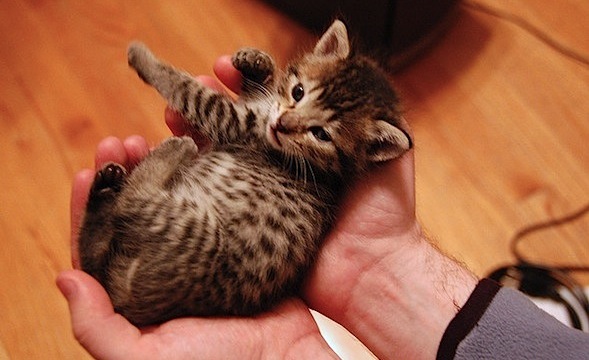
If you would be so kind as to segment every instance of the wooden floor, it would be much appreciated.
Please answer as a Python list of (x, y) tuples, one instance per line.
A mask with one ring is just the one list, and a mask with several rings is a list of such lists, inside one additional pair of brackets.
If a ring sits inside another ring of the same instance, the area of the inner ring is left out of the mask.
[[(71, 180), (76, 170), (92, 166), (95, 145), (104, 136), (142, 134), (154, 145), (169, 134), (163, 122), (164, 102), (126, 67), (125, 50), (130, 39), (143, 39), (162, 57), (197, 74), (211, 73), (211, 64), (218, 55), (230, 53), (247, 44), (268, 50), (282, 63), (313, 39), (306, 31), (262, 3), (252, 0), (210, 0), (163, 2), (155, 0), (135, 1), (27, 1), (0, 1), (0, 171), (0, 235), (0, 359), (80, 359), (88, 357), (72, 338), (66, 304), (53, 283), (58, 272), (70, 266), (68, 205)], [(501, 264), (513, 261), (508, 248), (509, 237), (521, 226), (575, 210), (589, 202), (589, 67), (560, 53), (517, 25), (471, 8), (462, 8), (446, 36), (428, 54), (396, 76), (396, 83), (404, 98), (408, 118), (416, 133), (418, 210), (421, 221), (441, 246), (481, 275)], [(589, 55), (589, 2), (582, 0), (524, 0), (515, 2), (483, 0), (490, 5), (523, 17), (560, 43)], [(589, 218), (529, 238), (521, 247), (530, 257), (552, 263), (589, 264)], [(579, 278), (588, 285), (589, 278)]]

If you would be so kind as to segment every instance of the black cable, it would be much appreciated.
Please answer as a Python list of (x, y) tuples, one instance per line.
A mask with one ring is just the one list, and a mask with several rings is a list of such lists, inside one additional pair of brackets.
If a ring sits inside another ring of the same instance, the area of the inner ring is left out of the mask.
[[(519, 263), (528, 264), (537, 264), (538, 262), (531, 261), (522, 254), (518, 249), (518, 244), (520, 244), (524, 238), (532, 234), (543, 230), (560, 226), (570, 223), (580, 218), (589, 213), (589, 203), (579, 209), (571, 213), (558, 218), (553, 219), (533, 224), (525, 227), (516, 232), (510, 241), (510, 247), (511, 251), (518, 261)], [(551, 268), (561, 270), (559, 271), (578, 272), (585, 272), (589, 271), (589, 266), (584, 266), (570, 265), (566, 265), (561, 265), (551, 266)]]
[(531, 297), (536, 298), (543, 298), (550, 299), (563, 305), (568, 313), (571, 326), (582, 331), (589, 332), (589, 301), (583, 290), (582, 286), (564, 272), (551, 268), (538, 265), (524, 264), (520, 264), (501, 267), (496, 269), (489, 274), (488, 278), (495, 280), (504, 286), (516, 288)]
[(531, 23), (526, 19), (506, 11), (501, 10), (496, 8), (490, 7), (479, 2), (470, 0), (463, 0), (461, 3), (464, 7), (493, 16), (502, 20), (507, 21), (531, 34), (539, 40), (559, 53), (584, 65), (585, 66), (589, 66), (589, 57), (561, 43)]
[[(513, 24), (526, 31), (556, 51), (589, 67), (589, 57), (586, 56), (562, 44), (534, 25), (526, 19), (506, 11), (495, 8), (474, 0), (462, 0), (461, 5), (469, 9), (490, 15)], [(533, 233), (541, 230), (558, 226), (574, 221), (589, 212), (589, 203), (582, 208), (571, 214), (555, 219), (531, 225), (519, 230), (510, 241), (510, 247), (513, 254), (520, 263), (529, 264), (533, 264), (523, 256), (518, 250), (517, 245), (521, 242), (523, 238)], [(561, 265), (553, 268), (563, 271), (589, 271), (589, 266), (575, 266)]]
[[(465, 7), (475, 11), (481, 12), (509, 22), (526, 31), (561, 54), (579, 62), (589, 67), (589, 57), (586, 56), (562, 44), (534, 25), (524, 18), (506, 11), (501, 10), (473, 0), (462, 0), (461, 4)], [(517, 246), (522, 240), (522, 239), (530, 234), (541, 230), (558, 226), (574, 221), (589, 212), (589, 203), (585, 206), (573, 213), (560, 218), (539, 223), (528, 226), (518, 231), (513, 237), (510, 242), (511, 251), (520, 263), (525, 263), (532, 264), (518, 250)], [(562, 271), (589, 271), (589, 266), (574, 266), (563, 265), (563, 266), (552, 267)]]
[(565, 265), (547, 266), (535, 261), (531, 261), (518, 250), (518, 245), (526, 237), (539, 231), (564, 225), (579, 219), (589, 212), (589, 203), (579, 209), (567, 215), (529, 225), (517, 231), (509, 242), (511, 251), (517, 260), (517, 264), (501, 267), (491, 272), (488, 277), (506, 286), (516, 287), (525, 294), (534, 297), (549, 298), (563, 305), (567, 311), (572, 327), (589, 333), (589, 302), (581, 285), (568, 275), (569, 272), (584, 271), (589, 271), (589, 266), (579, 266)]
[[(509, 242), (511, 251), (517, 260), (517, 264), (500, 267), (490, 273), (488, 277), (497, 281), (505, 286), (516, 287), (521, 291), (533, 297), (549, 298), (563, 305), (567, 310), (572, 327), (589, 333), (589, 301), (583, 290), (582, 286), (566, 273), (568, 272), (589, 271), (589, 265), (583, 266), (564, 265), (550, 266), (545, 266), (537, 262), (532, 262), (518, 250), (518, 246), (524, 238), (536, 232), (570, 223), (589, 213), (589, 203), (578, 210), (570, 214), (557, 218), (533, 224), (525, 227), (516, 232)], [(560, 43), (524, 18), (508, 12), (494, 8), (473, 0), (464, 0), (460, 3), (466, 8), (486, 14), (500, 19), (509, 22), (527, 32), (557, 52), (585, 66), (589, 66), (589, 57), (582, 54)]]

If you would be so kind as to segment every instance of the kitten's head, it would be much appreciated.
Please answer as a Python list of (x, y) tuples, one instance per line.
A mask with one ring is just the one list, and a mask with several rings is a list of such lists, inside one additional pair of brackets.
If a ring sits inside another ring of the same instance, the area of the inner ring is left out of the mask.
[(367, 168), (372, 163), (386, 161), (397, 157), (412, 147), (412, 142), (407, 132), (400, 127), (404, 125), (398, 107), (398, 99), (385, 74), (375, 63), (365, 57), (352, 55), (345, 25), (336, 20), (320, 39), (312, 52), (288, 66), (287, 71), (276, 83), (279, 95), (277, 117), (271, 118), (266, 127), (266, 136), (272, 147), (287, 155), (304, 159), (315, 166), (328, 172), (357, 172)]

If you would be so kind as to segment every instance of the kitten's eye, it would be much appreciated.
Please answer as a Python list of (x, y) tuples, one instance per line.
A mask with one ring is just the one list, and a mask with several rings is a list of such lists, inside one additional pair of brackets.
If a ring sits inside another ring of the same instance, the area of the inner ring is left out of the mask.
[(302, 85), (302, 84), (299, 83), (292, 88), (291, 94), (293, 99), (297, 102), (299, 102), (304, 96), (304, 89)]
[(309, 130), (316, 139), (326, 142), (331, 141), (331, 137), (328, 133), (324, 128), (318, 126), (314, 126), (314, 127), (309, 128)]

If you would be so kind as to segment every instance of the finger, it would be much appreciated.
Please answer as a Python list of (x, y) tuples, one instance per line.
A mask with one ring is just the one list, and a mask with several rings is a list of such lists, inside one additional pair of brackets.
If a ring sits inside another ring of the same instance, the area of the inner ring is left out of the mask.
[(146, 140), (142, 136), (134, 135), (127, 138), (123, 141), (123, 146), (127, 154), (127, 167), (129, 170), (136, 166), (140, 162), (149, 154), (149, 146)]
[(166, 124), (174, 136), (181, 136), (187, 134), (186, 123), (185, 121), (179, 113), (169, 107), (166, 107), (164, 116)]
[(346, 194), (343, 200), (336, 224), (337, 228), (347, 234), (353, 233), (368, 238), (375, 238), (384, 233), (390, 236), (396, 236), (404, 234), (408, 231), (413, 231), (415, 226), (415, 194), (414, 163), (414, 151), (410, 150), (398, 158), (382, 164), (371, 172), (360, 181), (356, 181), (352, 187), (352, 191)]
[[(352, 198), (352, 203), (357, 201), (362, 202), (362, 199), (367, 198), (367, 193), (373, 192), (375, 189), (381, 192), (380, 196), (374, 196), (373, 199), (381, 199), (381, 204), (371, 204), (379, 208), (386, 209), (392, 214), (396, 212), (392, 209), (397, 209), (400, 216), (397, 220), (400, 225), (404, 225), (413, 226), (413, 222), (415, 213), (415, 162), (414, 158), (415, 152), (414, 145), (409, 150), (404, 153), (398, 158), (383, 163), (371, 172), (368, 178), (361, 181), (357, 181), (354, 185), (354, 191), (347, 197)], [(401, 117), (399, 125), (402, 130), (407, 133), (414, 144), (414, 134), (412, 129), (405, 117)], [(403, 217), (405, 221), (401, 221)]]
[(85, 209), (89, 191), (94, 178), (94, 171), (89, 169), (78, 172), (74, 178), (71, 195), (70, 204), (71, 234), (71, 255), (73, 268), (78, 269), (80, 268), (79, 255), (78, 250), (79, 230)]
[(216, 79), (210, 76), (202, 75), (201, 76), (197, 76), (196, 78), (201, 84), (220, 93), (226, 93), (226, 91), (222, 84)]
[(414, 150), (412, 148), (398, 158), (387, 162), (380, 168), (375, 171), (375, 183), (386, 185), (386, 188), (395, 194), (395, 197), (401, 200), (402, 204), (414, 208), (415, 196), (415, 189)]
[(127, 164), (128, 160), (127, 153), (123, 144), (121, 140), (115, 137), (110, 136), (104, 139), (98, 144), (95, 157), (95, 165), (96, 169), (100, 169), (107, 163), (112, 162), (117, 163), (123, 165)]
[(218, 58), (214, 64), (213, 69), (215, 74), (224, 85), (229, 89), (235, 93), (239, 95), (241, 89), (242, 81), (241, 73), (233, 66), (230, 56), (223, 56)]
[(104, 359), (123, 358), (131, 358), (130, 353), (140, 338), (140, 331), (120, 315), (115, 313), (107, 293), (97, 281), (89, 275), (81, 271), (75, 270), (61, 272), (56, 279), (56, 284), (68, 302), (73, 332), (79, 343), (92, 355), (96, 358)]

